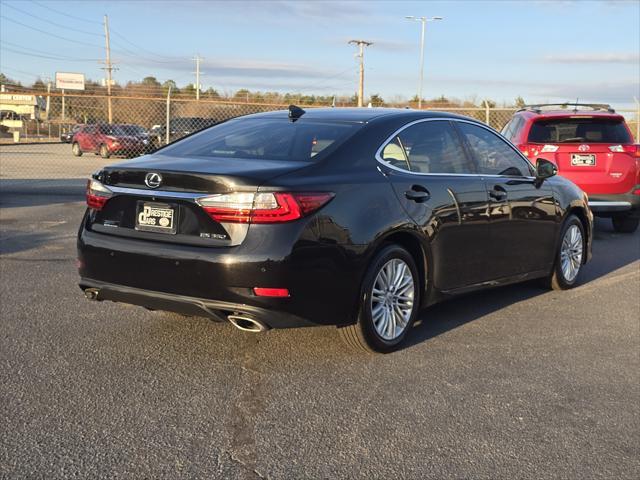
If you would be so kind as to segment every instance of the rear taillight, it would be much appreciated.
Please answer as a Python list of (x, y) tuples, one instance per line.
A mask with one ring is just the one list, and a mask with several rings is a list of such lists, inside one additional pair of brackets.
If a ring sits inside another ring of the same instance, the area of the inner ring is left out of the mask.
[(101, 210), (112, 195), (112, 191), (101, 183), (90, 178), (87, 183), (86, 196), (86, 202), (89, 208), (96, 210)]
[(530, 144), (520, 144), (519, 148), (523, 154), (529, 158), (535, 159), (540, 153), (554, 153), (560, 148), (556, 145), (546, 144), (542, 146), (538, 145)]
[(270, 288), (254, 287), (253, 291), (256, 296), (267, 297), (277, 297), (282, 298), (291, 296), (288, 289), (284, 288)]
[(540, 151), (542, 153), (546, 153), (555, 152), (560, 148), (556, 145), (553, 145), (545, 144)]
[(296, 192), (290, 193), (276, 192), (244, 193), (236, 192), (228, 194), (222, 194), (199, 198), (197, 201), (212, 219), (224, 223), (259, 223), (263, 224), (288, 222), (298, 219), (319, 209), (331, 200), (335, 194), (327, 192), (300, 193)]
[(610, 151), (618, 153), (627, 153), (636, 158), (640, 158), (640, 145), (621, 145), (617, 145), (609, 146)]

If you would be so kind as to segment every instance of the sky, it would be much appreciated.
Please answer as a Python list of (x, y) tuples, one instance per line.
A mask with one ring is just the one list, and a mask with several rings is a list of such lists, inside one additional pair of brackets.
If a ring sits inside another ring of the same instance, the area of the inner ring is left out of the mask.
[(266, 1), (158, 1), (112, 0), (108, 1), (0, 0), (0, 72), (27, 85), (37, 78), (53, 78), (56, 71), (79, 72), (96, 81), (104, 77), (104, 44), (103, 15), (108, 14), (111, 34), (112, 59), (117, 68), (113, 76), (117, 82), (138, 81), (151, 74), (160, 80), (174, 79), (180, 86), (195, 82), (195, 55), (203, 56), (201, 86), (231, 93), (238, 89), (344, 95), (357, 91), (358, 64), (355, 47), (347, 43), (353, 38), (374, 42), (365, 52), (365, 95), (376, 93), (388, 101), (398, 97), (411, 98), (418, 90), (420, 42), (420, 23), (407, 20), (405, 16), (441, 16), (445, 19), (427, 23), (423, 94), (424, 98), (445, 97), (477, 101), (486, 98), (510, 105), (518, 95), (530, 103), (574, 100), (609, 103), (621, 109), (634, 107), (633, 96), (640, 98), (640, 0), (485, 1), (481, 0), (433, 1), (294, 1), (282, 0)]

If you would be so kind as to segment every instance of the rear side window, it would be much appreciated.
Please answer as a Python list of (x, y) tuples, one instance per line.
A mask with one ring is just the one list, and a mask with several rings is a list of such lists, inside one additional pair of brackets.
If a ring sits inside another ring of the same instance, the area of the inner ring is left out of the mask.
[(631, 143), (632, 139), (622, 120), (614, 119), (589, 118), (583, 117), (579, 118), (566, 118), (538, 121), (533, 124), (529, 133), (528, 142), (533, 143)]
[(524, 122), (523, 118), (519, 116), (516, 116), (502, 129), (501, 134), (509, 140), (513, 140), (516, 136), (520, 130)]
[(277, 160), (288, 161), (313, 161), (314, 157), (342, 143), (359, 128), (362, 124), (306, 121), (300, 120), (293, 122), (283, 119), (239, 119), (229, 121), (210, 128), (163, 149), (163, 153), (180, 157), (185, 156)]
[(384, 146), (380, 154), (382, 159), (391, 165), (404, 170), (420, 173), (474, 173), (471, 162), (469, 162), (457, 135), (449, 121), (428, 121), (418, 123), (403, 130)]

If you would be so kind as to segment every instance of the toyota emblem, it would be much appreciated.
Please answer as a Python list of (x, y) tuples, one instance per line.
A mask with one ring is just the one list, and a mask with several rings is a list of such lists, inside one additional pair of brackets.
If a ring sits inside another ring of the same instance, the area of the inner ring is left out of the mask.
[(153, 189), (157, 188), (161, 185), (162, 181), (162, 177), (159, 173), (151, 172), (152, 173), (147, 173), (145, 177), (145, 182), (146, 186)]
[(590, 149), (589, 145), (585, 144), (583, 144), (578, 147), (578, 150), (582, 152), (586, 152), (590, 150)]

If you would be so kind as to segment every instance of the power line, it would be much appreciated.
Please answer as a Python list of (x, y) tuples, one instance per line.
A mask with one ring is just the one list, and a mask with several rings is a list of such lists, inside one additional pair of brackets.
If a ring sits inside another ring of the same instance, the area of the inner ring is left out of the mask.
[(71, 27), (54, 22), (43, 18), (21, 9), (12, 5), (8, 3), (4, 3), (4, 5), (24, 14), (43, 22), (48, 23), (57, 27), (77, 32), (88, 35), (101, 37), (103, 35), (97, 34), (94, 32), (89, 32)]
[[(47, 58), (56, 60), (77, 61), (81, 61), (85, 62), (92, 61), (98, 61), (98, 59), (92, 58), (80, 58), (61, 55), (52, 54), (44, 51), (21, 46), (17, 44), (7, 41), (3, 41), (0, 49), (2, 49), (10, 51), (27, 56), (31, 56), (43, 58)], [(9, 45), (15, 48), (6, 48), (6, 45)], [(14, 49), (16, 48), (22, 50), (21, 52)]]
[(81, 21), (87, 23), (93, 24), (102, 25), (102, 23), (98, 21), (85, 19), (80, 17), (75, 16), (40, 3), (33, 0), (31, 0), (31, 4), (32, 3), (53, 12), (58, 14), (72, 19)]
[(149, 50), (133, 42), (132, 42), (112, 28), (110, 32), (123, 40), (123, 41), (132, 46), (148, 54), (161, 58), (170, 59), (171, 57), (164, 55), (160, 55)]
[(94, 44), (90, 44), (58, 35), (46, 31), (23, 23), (0, 14), (0, 18), (19, 25), (32, 30), (37, 31), (46, 35), (67, 41), (73, 43), (80, 44), (80, 45), (93, 47), (102, 49), (102, 47)]

